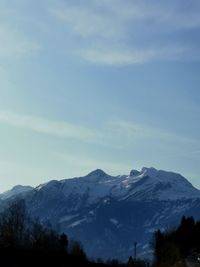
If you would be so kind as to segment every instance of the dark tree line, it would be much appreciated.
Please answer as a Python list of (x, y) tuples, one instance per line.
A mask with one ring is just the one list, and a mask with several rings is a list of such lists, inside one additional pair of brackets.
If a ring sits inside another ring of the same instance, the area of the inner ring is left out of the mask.
[(102, 260), (94, 261), (88, 259), (81, 244), (76, 241), (69, 241), (67, 236), (65, 233), (59, 234), (50, 227), (42, 224), (37, 220), (30, 219), (30, 218), (27, 214), (26, 208), (24, 200), (18, 199), (8, 205), (0, 215), (0, 266), (13, 267), (41, 267), (45, 266), (49, 267), (80, 266), (86, 266), (90, 267), (94, 266), (103, 267), (113, 266), (124, 267), (145, 267), (145, 262), (138, 260), (137, 261), (130, 257), (127, 263), (122, 263), (117, 260), (110, 260), (104, 263)]
[(171, 266), (175, 264), (179, 264), (184, 265), (184, 261), (188, 256), (193, 257), (194, 262), (196, 260), (195, 257), (200, 254), (200, 223), (198, 220), (196, 223), (192, 216), (187, 218), (183, 216), (180, 225), (176, 229), (169, 231), (162, 232), (159, 230), (155, 232), (154, 236), (153, 245), (155, 256), (155, 264), (159, 266)]
[(65, 233), (59, 234), (51, 228), (40, 223), (39, 220), (32, 220), (27, 214), (24, 200), (18, 199), (8, 205), (0, 215), (0, 264), (3, 266), (17, 266), (31, 266), (77, 266), (80, 260), (81, 263), (87, 262), (87, 257), (80, 243), (75, 241), (69, 242), (67, 235)]
[[(110, 266), (127, 267), (146, 267), (147, 265), (146, 261), (136, 260), (130, 257), (126, 264), (116, 260), (110, 260), (106, 262), (102, 261), (103, 260), (93, 261), (88, 259), (84, 250), (80, 243), (76, 241), (69, 241), (67, 235), (64, 233), (60, 234), (52, 229), (51, 227), (43, 225), (37, 220), (30, 219), (27, 213), (24, 200), (18, 199), (8, 205), (0, 215), (0, 265), (8, 267), (41, 267), (46, 266), (50, 267), (79, 266), (91, 266), (106, 267)], [(162, 232), (159, 230), (155, 232), (153, 240), (153, 246), (155, 257), (154, 267), (181, 267), (185, 266), (184, 261), (188, 256), (200, 255), (200, 222), (195, 222), (192, 217), (183, 217), (179, 226), (174, 230)]]
[(49, 251), (53, 250), (64, 251), (68, 249), (68, 237), (64, 233), (60, 235), (55, 231), (48, 227), (43, 225), (37, 220), (31, 220), (27, 214), (24, 200), (19, 199), (10, 203), (8, 206), (0, 215), (0, 248), (25, 249), (42, 250)]

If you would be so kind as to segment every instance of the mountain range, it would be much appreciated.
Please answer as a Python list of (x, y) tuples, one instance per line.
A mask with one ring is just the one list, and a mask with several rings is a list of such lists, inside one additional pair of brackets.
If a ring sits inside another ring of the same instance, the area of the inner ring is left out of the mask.
[(34, 188), (29, 186), (16, 186), (12, 189), (4, 193), (0, 194), (0, 208), (3, 208), (7, 202), (19, 196), (25, 199), (27, 208), (30, 216), (39, 218), (41, 222), (52, 225), (55, 229), (61, 232), (66, 232), (71, 239), (79, 240), (82, 244), (88, 256), (94, 258), (117, 258), (125, 260), (130, 256), (134, 254), (134, 243), (137, 242), (137, 255), (141, 257), (152, 257), (151, 243), (153, 234), (157, 229), (169, 229), (176, 226), (180, 221), (182, 216), (192, 216), (196, 219), (200, 219), (200, 191), (194, 187), (190, 182), (181, 175), (176, 173), (144, 167), (141, 171), (133, 170), (127, 175), (112, 176), (99, 169), (93, 171), (86, 176), (60, 180), (52, 180), (47, 183), (38, 186)]

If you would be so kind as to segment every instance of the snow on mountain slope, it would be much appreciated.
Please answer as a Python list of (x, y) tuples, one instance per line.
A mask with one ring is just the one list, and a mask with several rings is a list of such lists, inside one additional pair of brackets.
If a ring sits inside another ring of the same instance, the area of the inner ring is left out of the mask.
[[(192, 199), (200, 197), (200, 191), (193, 187), (184, 177), (179, 174), (153, 169), (155, 168), (143, 168), (140, 173), (136, 173), (133, 175), (128, 177), (123, 181), (121, 185), (118, 185), (124, 190), (123, 195), (123, 199), (133, 198), (135, 200), (153, 199), (166, 200)], [(130, 189), (127, 192), (126, 188)], [(117, 190), (115, 192), (117, 195)]]
[(12, 189), (5, 192), (1, 194), (0, 195), (0, 200), (6, 200), (16, 196), (18, 196), (25, 193), (29, 192), (33, 190), (33, 187), (29, 186), (28, 186), (16, 185), (18, 186), (14, 186)]
[(50, 194), (62, 194), (65, 198), (70, 197), (75, 197), (84, 198), (87, 203), (90, 204), (96, 202), (103, 197), (110, 196), (119, 199), (126, 199), (133, 198), (134, 200), (151, 199), (169, 200), (184, 199), (189, 199), (200, 198), (200, 191), (195, 188), (183, 177), (179, 174), (153, 169), (155, 168), (142, 168), (141, 171), (132, 170), (129, 175), (125, 175), (113, 177), (100, 170), (95, 170), (86, 176), (78, 178), (61, 180), (62, 181), (51, 181), (36, 188), (38, 191), (42, 190), (42, 191), (46, 190)]
[(20, 185), (16, 186), (10, 190), (0, 194), (0, 199), (4, 200), (17, 195), (28, 192), (33, 191), (44, 194), (48, 197), (56, 197), (56, 195), (62, 195), (65, 199), (69, 197), (77, 197), (80, 199), (84, 198), (86, 204), (92, 204), (107, 196), (119, 199), (129, 199), (131, 198), (135, 200), (150, 199), (170, 200), (183, 199), (192, 199), (200, 197), (200, 191), (192, 186), (184, 177), (176, 173), (159, 170), (144, 167), (141, 171), (132, 170), (129, 175), (110, 176), (100, 169), (94, 171), (85, 176), (76, 178), (60, 180), (61, 181), (53, 180), (44, 184), (40, 185), (34, 189), (29, 186), (22, 186)]
[(85, 176), (71, 179), (55, 180), (42, 184), (35, 188), (17, 187), (5, 193), (0, 195), (1, 202), (5, 202), (12, 197), (17, 196), (22, 193), (25, 200), (30, 216), (39, 218), (43, 222), (49, 222), (57, 229), (62, 232), (66, 232), (70, 237), (81, 241), (87, 253), (91, 257), (110, 258), (115, 257), (126, 259), (133, 251), (133, 243), (135, 239), (138, 243), (138, 251), (139, 255), (147, 256), (148, 252), (146, 248), (152, 237), (153, 232), (157, 229), (164, 229), (178, 224), (183, 215), (192, 216), (199, 220), (200, 216), (200, 191), (195, 188), (181, 175), (152, 168), (142, 168), (142, 171), (132, 170), (129, 175), (110, 176), (100, 169), (94, 171)]
[(118, 183), (121, 178), (117, 177), (113, 177), (107, 174), (101, 170), (96, 170), (83, 177), (75, 178), (71, 179), (67, 179), (59, 181), (54, 180), (40, 186), (35, 189), (40, 193), (44, 192), (42, 193), (50, 196), (59, 194), (63, 196), (62, 197), (66, 199), (68, 198), (76, 200), (78, 206), (78, 200), (84, 201), (84, 203), (89, 205), (98, 201), (102, 198), (111, 194), (111, 189)]

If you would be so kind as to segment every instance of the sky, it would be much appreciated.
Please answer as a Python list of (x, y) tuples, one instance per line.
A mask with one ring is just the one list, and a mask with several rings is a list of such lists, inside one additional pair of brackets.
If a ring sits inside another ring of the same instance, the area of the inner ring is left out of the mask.
[(133, 169), (140, 169), (144, 166), (179, 172), (200, 189), (200, 120), (200, 0), (194, 0), (83, 0), (0, 0), (0, 192), (7, 190), (17, 184), (34, 186), (52, 179), (61, 179), (85, 175), (95, 169), (100, 168), (112, 175), (127, 174)]

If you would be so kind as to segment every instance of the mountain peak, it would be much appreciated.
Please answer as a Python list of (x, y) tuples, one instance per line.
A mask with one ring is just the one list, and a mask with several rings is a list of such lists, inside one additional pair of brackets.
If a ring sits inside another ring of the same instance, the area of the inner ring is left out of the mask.
[(13, 191), (21, 191), (19, 192), (23, 191), (26, 191), (31, 190), (34, 188), (30, 186), (17, 185), (15, 186), (10, 190)]
[(12, 188), (12, 189), (5, 192), (1, 194), (0, 195), (0, 199), (3, 200), (10, 199), (8, 198), (14, 197), (21, 194), (27, 193), (32, 190), (33, 190), (33, 187), (29, 186), (17, 185)]
[(152, 176), (150, 177), (155, 176), (157, 176), (155, 175), (159, 172), (158, 171), (156, 168), (152, 167), (143, 167), (141, 171), (141, 173), (147, 175), (148, 176)]
[(103, 177), (108, 175), (104, 172), (104, 171), (100, 169), (97, 169), (93, 171), (88, 174), (87, 177), (92, 177), (90, 176), (95, 177)]
[(141, 175), (144, 176), (156, 177), (159, 171), (160, 170), (155, 169), (157, 168), (151, 167), (144, 167), (140, 170), (142, 171), (139, 171), (135, 169), (131, 170), (129, 175), (130, 177), (139, 176)]
[[(164, 229), (165, 227), (172, 226), (176, 219), (181, 218), (183, 214), (190, 215), (196, 214), (200, 217), (200, 191), (192, 186), (184, 177), (177, 173), (145, 167), (139, 171), (134, 169), (130, 171), (129, 175), (110, 176), (100, 169), (94, 170), (85, 176), (68, 179), (64, 179), (60, 181), (53, 180), (41, 185), (28, 193), (21, 193), (26, 202), (30, 216), (37, 217), (42, 221), (48, 221), (54, 226), (64, 232), (68, 233), (71, 238), (78, 239), (83, 243), (89, 256), (98, 258), (100, 256), (105, 258), (110, 258), (119, 255), (129, 256), (132, 245), (132, 232), (141, 245), (139, 250), (143, 253), (149, 249), (146, 245), (152, 237), (152, 233), (157, 229)], [(0, 209), (10, 200), (17, 196), (27, 188), (16, 186), (12, 190), (0, 195)], [(95, 240), (96, 246), (91, 244), (91, 240)], [(116, 245), (111, 250), (110, 244)]]
[(90, 182), (99, 183), (104, 182), (110, 179), (112, 176), (109, 175), (102, 170), (101, 169), (97, 169), (91, 172), (87, 175), (81, 178), (88, 182)]
[(137, 170), (133, 169), (132, 171), (131, 169), (129, 176), (131, 176), (131, 177), (139, 175), (141, 173)]

